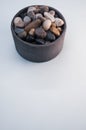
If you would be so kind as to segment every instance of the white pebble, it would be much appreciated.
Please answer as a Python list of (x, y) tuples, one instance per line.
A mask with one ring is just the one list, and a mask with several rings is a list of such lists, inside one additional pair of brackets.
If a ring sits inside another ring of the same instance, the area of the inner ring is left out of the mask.
[(51, 22), (55, 22), (55, 20), (54, 16), (47, 12), (44, 12), (44, 15), (46, 18), (51, 20)]
[(57, 27), (59, 27), (63, 25), (64, 25), (64, 21), (62, 19), (58, 18), (56, 18), (55, 21)]
[(44, 30), (47, 30), (45, 31), (49, 30), (52, 23), (51, 24), (51, 20), (48, 19), (43, 22), (43, 26)]
[(16, 27), (24, 27), (24, 23), (20, 17), (17, 17), (14, 19), (14, 23)]
[(55, 16), (55, 11), (54, 10), (50, 10), (50, 12), (49, 13), (53, 16)]

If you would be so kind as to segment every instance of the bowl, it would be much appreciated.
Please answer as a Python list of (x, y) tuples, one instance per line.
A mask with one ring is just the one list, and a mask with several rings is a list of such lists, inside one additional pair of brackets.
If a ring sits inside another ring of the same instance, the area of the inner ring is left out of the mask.
[(11, 29), (15, 45), (17, 52), (24, 58), (30, 61), (37, 62), (43, 62), (48, 61), (52, 59), (57, 56), (60, 52), (62, 50), (65, 36), (66, 28), (66, 22), (64, 16), (56, 9), (52, 7), (48, 6), (51, 10), (54, 10), (59, 17), (60, 18), (64, 20), (63, 30), (60, 36), (54, 41), (48, 44), (41, 45), (33, 44), (29, 42), (27, 42), (23, 40), (17, 36), (14, 30), (14, 24), (13, 22), (15, 17), (19, 16), (26, 12), (29, 6), (27, 7), (26, 7), (20, 10), (14, 17), (11, 23)]

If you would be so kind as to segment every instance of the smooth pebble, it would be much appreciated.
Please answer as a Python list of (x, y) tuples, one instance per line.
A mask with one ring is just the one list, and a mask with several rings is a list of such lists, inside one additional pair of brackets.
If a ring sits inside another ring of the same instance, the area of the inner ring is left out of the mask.
[(46, 18), (51, 20), (51, 22), (55, 22), (55, 20), (54, 16), (53, 16), (48, 12), (44, 12), (44, 15)]
[(42, 27), (38, 27), (40, 28), (36, 28), (35, 33), (37, 37), (42, 38), (42, 39), (46, 37), (47, 33), (45, 31)]
[(55, 22), (58, 28), (59, 27), (61, 26), (64, 25), (64, 21), (62, 19), (58, 18), (57, 19), (56, 17)]
[(44, 30), (49, 30), (51, 25), (51, 20), (48, 19), (43, 22), (43, 26)]
[(22, 19), (20, 17), (16, 17), (14, 20), (14, 23), (16, 27), (24, 27), (24, 23)]
[(23, 20), (25, 24), (26, 25), (30, 23), (31, 22), (31, 18), (27, 16), (25, 16)]

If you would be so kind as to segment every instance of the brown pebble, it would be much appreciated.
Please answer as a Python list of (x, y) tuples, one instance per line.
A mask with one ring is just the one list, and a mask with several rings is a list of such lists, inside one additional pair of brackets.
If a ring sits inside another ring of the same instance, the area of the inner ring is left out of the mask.
[(42, 20), (39, 19), (35, 20), (30, 23), (25, 27), (25, 31), (28, 32), (30, 31), (30, 29), (39, 27), (41, 25), (41, 21)]
[(30, 35), (34, 36), (35, 32), (35, 29), (33, 27), (29, 32)]
[(53, 32), (56, 36), (60, 36), (60, 31), (58, 30), (59, 29), (53, 26), (52, 25), (50, 29), (52, 33)]
[(62, 30), (61, 27), (58, 27), (58, 29), (61, 33)]
[(56, 22), (52, 23), (52, 26), (56, 27), (56, 23), (54, 23)]

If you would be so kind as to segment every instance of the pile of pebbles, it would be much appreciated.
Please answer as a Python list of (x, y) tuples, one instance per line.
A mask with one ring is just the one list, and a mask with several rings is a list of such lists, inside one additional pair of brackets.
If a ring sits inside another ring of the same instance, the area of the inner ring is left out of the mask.
[(21, 15), (21, 14), (17, 17), (14, 18), (14, 30), (18, 37), (24, 40), (25, 41), (26, 41), (33, 44), (43, 45), (47, 43), (49, 43), (56, 40), (61, 34), (63, 30), (64, 22), (61, 18), (59, 18), (57, 13), (55, 12), (56, 11), (51, 9), (47, 6), (30, 6), (27, 10), (27, 12)]

